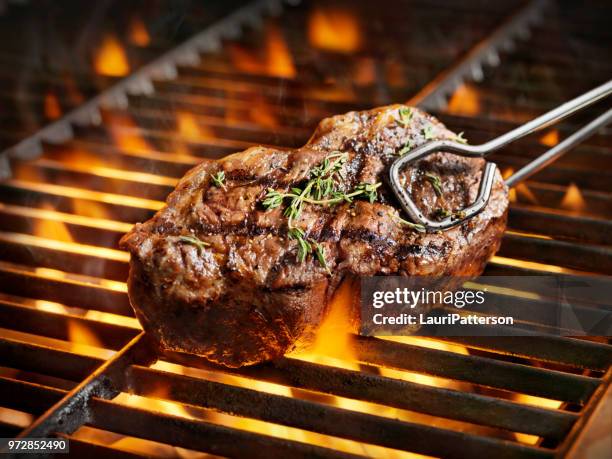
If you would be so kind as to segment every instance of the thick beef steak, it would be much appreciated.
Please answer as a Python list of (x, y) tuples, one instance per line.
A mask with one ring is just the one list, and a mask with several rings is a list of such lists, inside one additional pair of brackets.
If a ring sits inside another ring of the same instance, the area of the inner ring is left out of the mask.
[[(506, 187), (498, 171), (490, 200), (485, 210), (475, 218), (449, 231), (428, 234), (406, 221), (385, 181), (389, 164), (399, 155), (431, 139), (458, 139), (431, 115), (399, 104), (362, 112), (352, 112), (323, 120), (306, 146), (294, 150), (254, 147), (217, 161), (205, 162), (189, 171), (168, 198), (166, 206), (147, 222), (135, 225), (120, 244), (132, 253), (128, 295), (145, 330), (165, 348), (199, 354), (212, 361), (231, 367), (252, 364), (276, 357), (309, 343), (325, 315), (328, 301), (345, 276), (374, 275), (478, 275), (499, 246), (506, 222), (508, 201)], [(472, 202), (477, 194), (483, 161), (437, 152), (404, 171), (403, 178), (414, 200), (434, 218), (452, 213)]]

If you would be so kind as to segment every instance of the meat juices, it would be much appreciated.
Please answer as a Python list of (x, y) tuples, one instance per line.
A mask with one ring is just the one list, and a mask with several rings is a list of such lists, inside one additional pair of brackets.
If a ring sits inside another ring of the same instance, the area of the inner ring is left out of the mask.
[[(325, 315), (330, 298), (344, 277), (366, 275), (404, 275), (477, 276), (499, 247), (507, 219), (508, 191), (498, 170), (486, 210), (460, 226), (440, 233), (421, 233), (402, 222), (400, 208), (386, 182), (388, 167), (399, 153), (434, 139), (457, 139), (438, 120), (420, 110), (394, 105), (361, 112), (352, 112), (322, 120), (306, 146), (294, 150), (254, 147), (216, 161), (203, 162), (188, 172), (167, 199), (167, 205), (150, 220), (136, 226), (122, 239), (121, 246), (131, 252), (129, 298), (143, 327), (163, 348), (202, 355), (211, 361), (234, 368), (279, 357), (288, 352), (308, 345)], [(433, 219), (471, 204), (476, 197), (484, 161), (477, 158), (466, 158), (447, 153), (435, 153), (403, 172), (402, 179), (410, 187), (413, 200)], [(287, 201), (272, 210), (261, 205), (270, 189), (286, 193), (293, 187), (303, 187), (312, 170), (337, 151), (349, 154), (341, 170), (342, 179), (336, 181), (339, 191), (350, 192), (360, 183), (381, 183), (375, 203), (359, 197), (336, 205), (304, 204), (300, 217), (293, 222), (311, 244), (319, 243), (324, 256), (325, 267), (313, 252), (302, 261), (298, 258), (298, 241), (288, 237)]]

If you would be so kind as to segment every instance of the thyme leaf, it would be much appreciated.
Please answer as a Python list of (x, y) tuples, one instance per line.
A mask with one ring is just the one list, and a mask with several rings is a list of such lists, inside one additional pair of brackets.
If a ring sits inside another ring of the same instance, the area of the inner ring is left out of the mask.
[(320, 265), (324, 267), (328, 274), (331, 274), (331, 272), (328, 265), (327, 266), (326, 258), (325, 249), (322, 245), (317, 242), (313, 240), (311, 240), (312, 245), (314, 246), (315, 254)]
[[(294, 187), (285, 193), (269, 188), (262, 202), (263, 207), (268, 210), (280, 207), (286, 200), (288, 204), (282, 213), (287, 218), (288, 234), (289, 238), (298, 241), (298, 258), (300, 262), (304, 261), (307, 255), (313, 252), (313, 248), (306, 238), (304, 231), (294, 226), (294, 221), (300, 217), (305, 203), (316, 205), (334, 205), (344, 202), (352, 202), (353, 198), (364, 195), (372, 204), (377, 198), (377, 190), (382, 183), (360, 183), (349, 193), (341, 191), (337, 188), (338, 182), (343, 178), (341, 174), (343, 165), (348, 161), (348, 153), (336, 152), (325, 157), (321, 164), (311, 169), (309, 175), (309, 179), (302, 188)], [(320, 262), (325, 260), (323, 246), (315, 253)]]
[(405, 128), (409, 123), (412, 118), (413, 114), (412, 109), (408, 107), (402, 107), (398, 109), (399, 117), (400, 118), (396, 119), (396, 120), (398, 124)]
[(402, 156), (405, 154), (413, 148), (413, 145), (411, 141), (410, 140), (398, 151), (398, 155), (401, 156)]
[(457, 142), (464, 144), (468, 144), (468, 140), (464, 137), (463, 138), (464, 132), (460, 132), (455, 138), (454, 140)]
[(434, 214), (437, 216), (441, 218), (446, 218), (452, 215), (452, 212), (447, 209), (440, 208), (436, 208)]
[(303, 262), (308, 254), (312, 252), (312, 247), (308, 241), (306, 240), (304, 231), (299, 228), (295, 227), (288, 230), (288, 235), (289, 239), (296, 240), (298, 244), (298, 253), (297, 255), (298, 261)]
[(268, 188), (267, 193), (264, 200), (261, 204), (267, 209), (272, 209), (278, 207), (282, 204), (284, 198), (283, 194), (271, 188)]
[(430, 140), (434, 138), (433, 126), (426, 126), (423, 130), (423, 135), (426, 140)]
[(440, 178), (436, 175), (432, 173), (426, 173), (424, 174), (426, 178), (430, 183), (434, 189), (435, 192), (438, 197), (442, 197), (442, 187), (441, 189), (442, 184)]
[(424, 233), (426, 232), (426, 227), (421, 224), (417, 224), (406, 220), (402, 218), (398, 215), (392, 212), (389, 212), (389, 215), (393, 218), (399, 223), (417, 231), (417, 232)]
[(225, 173), (224, 171), (220, 171), (210, 177), (216, 187), (223, 188), (224, 190), (228, 190), (227, 189), (224, 183), (225, 179)]
[(206, 247), (211, 245), (210, 244), (194, 236), (184, 236), (184, 235), (178, 237), (178, 241), (193, 245), (198, 249), (198, 253), (201, 254), (202, 250)]

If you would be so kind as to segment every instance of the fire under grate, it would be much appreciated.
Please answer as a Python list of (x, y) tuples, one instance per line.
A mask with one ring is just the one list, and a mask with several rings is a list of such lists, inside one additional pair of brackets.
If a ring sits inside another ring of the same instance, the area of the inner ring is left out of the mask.
[[(509, 338), (387, 339), (352, 337), (350, 352), (288, 357), (254, 367), (234, 370), (216, 367), (196, 356), (157, 352), (140, 332), (126, 295), (127, 254), (116, 249), (118, 240), (134, 222), (149, 218), (182, 175), (201, 160), (220, 157), (258, 143), (287, 146), (303, 145), (321, 117), (406, 99), (419, 104), (477, 144), (607, 79), (609, 65), (597, 40), (611, 36), (601, 15), (537, 1), (502, 5), (440, 3), (437, 9), (415, 1), (408, 19), (392, 8), (381, 12), (368, 3), (355, 7), (340, 3), (330, 10), (321, 1), (287, 6), (280, 17), (280, 2), (255, 2), (233, 13), (124, 79), (5, 152), (13, 175), (0, 183), (0, 406), (13, 416), (0, 418), (0, 437), (60, 435), (71, 439), (71, 454), (99, 457), (198, 456), (198, 452), (221, 456), (276, 457), (403, 457), (415, 454), (443, 457), (578, 457), (611, 395), (612, 349), (608, 339), (552, 337)], [(571, 282), (585, 274), (612, 275), (610, 168), (610, 130), (605, 130), (513, 192), (509, 224), (500, 253), (489, 263), (486, 274), (521, 275), (560, 273)], [(523, 141), (493, 158), (504, 172), (517, 169), (573, 129), (571, 122), (537, 139)], [(391, 59), (379, 50), (409, 37), (413, 26), (429, 47), (407, 46)], [(320, 31), (329, 15), (345, 27), (342, 44)], [(576, 54), (585, 60), (580, 72), (567, 72), (568, 62)], [(563, 33), (570, 34), (573, 54), (555, 45)], [(393, 26), (382, 29), (362, 19), (377, 16)], [(469, 30), (453, 19), (460, 14), (473, 20)], [(32, 89), (32, 97), (44, 98), (45, 81)], [(447, 35), (424, 32), (440, 23)], [(538, 301), (516, 298), (530, 308), (542, 307)], [(581, 298), (586, 307), (596, 307), (597, 298)], [(351, 50), (345, 38), (359, 29)], [(554, 20), (538, 23), (544, 12)], [(570, 17), (576, 28), (564, 29)], [(310, 30), (303, 38), (294, 30)]]

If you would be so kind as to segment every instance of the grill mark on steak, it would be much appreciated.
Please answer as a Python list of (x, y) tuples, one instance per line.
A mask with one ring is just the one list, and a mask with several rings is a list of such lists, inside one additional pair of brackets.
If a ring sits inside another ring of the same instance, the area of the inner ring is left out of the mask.
[[(409, 141), (414, 147), (426, 142), (424, 128), (430, 129), (436, 139), (451, 139), (456, 136), (432, 117), (416, 109), (408, 126), (397, 124), (399, 104), (363, 112), (352, 112), (322, 120), (306, 146), (295, 150), (254, 147), (218, 161), (208, 161), (190, 170), (167, 199), (167, 206), (146, 223), (136, 225), (120, 242), (131, 253), (129, 291), (132, 305), (145, 330), (163, 346), (172, 350), (198, 353), (214, 362), (234, 367), (274, 358), (309, 344), (325, 314), (329, 300), (343, 278), (377, 274), (470, 276), (480, 274), (487, 260), (497, 250), (506, 223), (507, 191), (498, 170), (491, 198), (485, 210), (469, 222), (440, 234), (420, 234), (400, 224), (392, 215), (399, 207), (384, 178), (395, 153)], [(302, 262), (297, 259), (297, 242), (288, 238), (284, 206), (266, 212), (260, 204), (269, 187), (284, 192), (307, 181), (311, 169), (336, 150), (350, 154), (343, 171), (342, 191), (351, 191), (359, 182), (383, 182), (375, 204), (360, 200), (332, 206), (306, 204), (296, 224), (324, 247), (331, 276), (312, 255)], [(440, 206), (454, 211), (474, 201), (484, 160), (437, 152), (401, 174), (415, 202), (432, 216)], [(439, 197), (424, 176), (425, 172), (436, 173), (442, 181), (443, 196)], [(197, 237), (209, 245), (202, 249), (178, 241), (181, 234)], [(212, 185), (210, 176), (222, 170), (226, 176), (223, 188)]]

